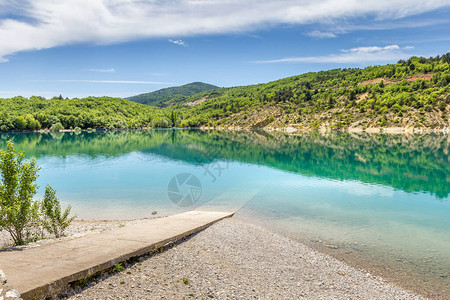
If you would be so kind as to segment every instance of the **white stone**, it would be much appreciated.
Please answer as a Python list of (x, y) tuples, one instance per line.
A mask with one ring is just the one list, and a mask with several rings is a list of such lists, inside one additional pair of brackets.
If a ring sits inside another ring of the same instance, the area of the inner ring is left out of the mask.
[(20, 294), (17, 290), (13, 289), (10, 290), (5, 293), (5, 297), (8, 298), (8, 297), (11, 298), (20, 298)]
[(5, 274), (1, 269), (0, 272), (0, 284), (6, 284), (7, 282), (7, 278)]
[(285, 132), (289, 133), (293, 133), (298, 131), (296, 128), (292, 127), (286, 127), (285, 130)]

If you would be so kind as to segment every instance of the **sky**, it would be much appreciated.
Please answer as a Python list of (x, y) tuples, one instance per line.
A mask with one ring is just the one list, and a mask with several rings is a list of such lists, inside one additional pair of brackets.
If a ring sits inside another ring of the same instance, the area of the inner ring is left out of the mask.
[(0, 99), (16, 96), (70, 97), (103, 96), (126, 97), (167, 87), (200, 81), (223, 87), (262, 83), (312, 71), (393, 63), (412, 56), (435, 56), (450, 52), (450, 0), (375, 0), (167, 0), (0, 0)]

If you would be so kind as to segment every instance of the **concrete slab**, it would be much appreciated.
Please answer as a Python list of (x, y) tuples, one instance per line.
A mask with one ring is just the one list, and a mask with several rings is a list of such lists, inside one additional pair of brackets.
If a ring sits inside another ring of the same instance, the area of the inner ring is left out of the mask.
[(57, 292), (68, 283), (88, 277), (99, 271), (107, 269), (118, 263), (123, 262), (132, 257), (143, 255), (153, 250), (172, 243), (197, 232), (222, 219), (234, 215), (230, 212), (204, 211), (191, 211), (164, 218), (156, 219), (114, 230), (84, 236), (77, 238), (39, 247), (26, 249), (22, 251), (12, 251), (0, 252), (0, 267), (6, 274), (9, 284), (19, 291), (24, 299), (38, 299)]

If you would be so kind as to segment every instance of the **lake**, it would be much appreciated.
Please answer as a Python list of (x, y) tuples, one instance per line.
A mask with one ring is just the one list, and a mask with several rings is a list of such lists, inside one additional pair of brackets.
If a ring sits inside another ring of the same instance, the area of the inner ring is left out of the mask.
[(82, 219), (127, 219), (151, 217), (154, 211), (159, 217), (193, 209), (239, 209), (236, 216), (299, 240), (321, 251), (337, 257), (354, 266), (359, 267), (432, 297), (443, 297), (450, 294), (450, 156), (450, 136), (441, 134), (401, 135), (332, 133), (323, 134), (316, 132), (292, 136), (280, 133), (183, 130), (139, 130), (139, 131), (60, 133), (1, 133), (0, 143), (3, 148), (9, 139), (15, 142), (17, 150), (24, 150), (28, 157), (35, 156), (41, 169), (38, 183), (40, 187), (37, 197), (41, 197), (46, 184), (51, 184), (64, 204), (71, 204), (74, 212)]

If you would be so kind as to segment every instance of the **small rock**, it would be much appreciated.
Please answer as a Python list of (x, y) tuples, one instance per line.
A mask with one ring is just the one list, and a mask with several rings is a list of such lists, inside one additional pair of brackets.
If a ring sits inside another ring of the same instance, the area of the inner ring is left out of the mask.
[(10, 290), (5, 293), (5, 297), (8, 298), (20, 298), (20, 294), (17, 290), (13, 289)]
[(150, 214), (155, 215), (157, 214), (157, 211), (151, 211), (153, 212)]
[(7, 278), (5, 274), (1, 269), (0, 272), (0, 284), (6, 284), (7, 282)]
[(289, 133), (293, 133), (298, 131), (299, 130), (293, 127), (289, 127), (291, 126), (285, 128), (285, 132)]

